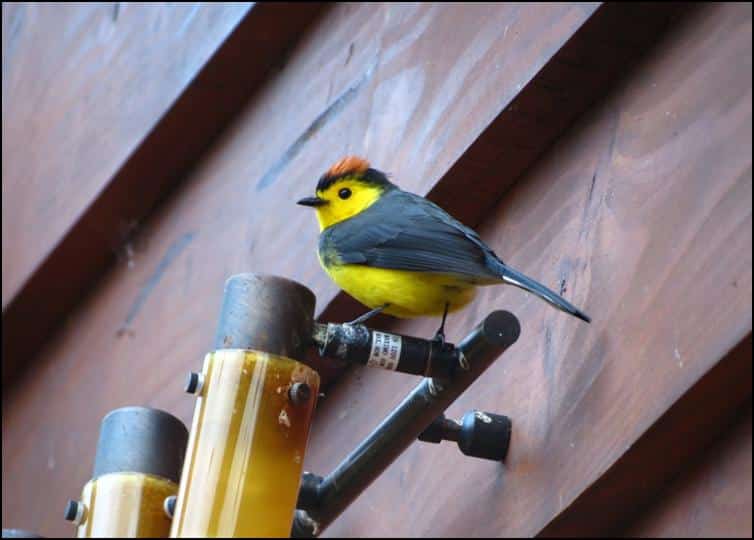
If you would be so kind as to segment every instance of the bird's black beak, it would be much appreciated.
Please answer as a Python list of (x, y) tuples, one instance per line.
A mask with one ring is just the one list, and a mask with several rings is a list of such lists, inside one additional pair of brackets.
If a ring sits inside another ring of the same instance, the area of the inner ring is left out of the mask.
[(297, 201), (297, 204), (305, 206), (314, 207), (318, 207), (327, 204), (327, 201), (316, 196), (314, 197), (307, 197)]

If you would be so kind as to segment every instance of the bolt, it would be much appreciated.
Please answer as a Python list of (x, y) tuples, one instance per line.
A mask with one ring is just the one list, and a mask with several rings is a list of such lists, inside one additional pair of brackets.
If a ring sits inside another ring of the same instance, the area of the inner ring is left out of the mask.
[(306, 383), (294, 383), (289, 389), (288, 394), (289, 398), (293, 403), (295, 405), (302, 405), (308, 402), (311, 397), (311, 390), (310, 386)]
[(69, 500), (66, 506), (64, 515), (64, 519), (72, 522), (77, 525), (80, 525), (83, 521), (84, 516), (86, 508), (82, 502), (73, 500)]
[(187, 379), (184, 390), (188, 393), (198, 395), (200, 394), (204, 384), (204, 377), (202, 373), (190, 372)]
[(165, 498), (163, 505), (163, 509), (166, 515), (171, 519), (174, 517), (176, 502), (177, 497), (174, 494)]

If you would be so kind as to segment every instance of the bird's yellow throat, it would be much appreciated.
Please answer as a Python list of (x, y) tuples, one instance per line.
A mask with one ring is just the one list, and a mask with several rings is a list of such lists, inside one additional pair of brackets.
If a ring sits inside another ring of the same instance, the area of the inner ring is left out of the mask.
[[(316, 215), (321, 231), (335, 224), (361, 213), (379, 199), (383, 192), (383, 188), (362, 181), (355, 177), (346, 177), (335, 182), (324, 190), (317, 191), (317, 197), (328, 202), (316, 208)], [(339, 194), (347, 189), (351, 194), (346, 198), (342, 198)]]

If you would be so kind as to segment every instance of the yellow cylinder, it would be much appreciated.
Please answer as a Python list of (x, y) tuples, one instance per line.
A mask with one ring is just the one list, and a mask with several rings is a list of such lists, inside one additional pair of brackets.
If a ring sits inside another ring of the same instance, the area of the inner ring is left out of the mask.
[[(222, 349), (206, 355), (202, 373), (203, 382), (197, 400), (170, 537), (289, 537), (298, 493), (311, 419), (319, 387), (319, 377), (315, 370), (291, 359), (251, 350)], [(306, 383), (311, 390), (309, 398), (300, 403), (293, 403), (288, 391), (296, 383)]]
[(102, 475), (88, 482), (83, 488), (82, 499), (84, 514), (77, 529), (77, 537), (82, 538), (108, 537), (135, 538), (167, 538), (170, 531), (171, 520), (164, 511), (164, 502), (167, 497), (177, 493), (179, 487), (174, 482), (151, 474), (123, 472)]

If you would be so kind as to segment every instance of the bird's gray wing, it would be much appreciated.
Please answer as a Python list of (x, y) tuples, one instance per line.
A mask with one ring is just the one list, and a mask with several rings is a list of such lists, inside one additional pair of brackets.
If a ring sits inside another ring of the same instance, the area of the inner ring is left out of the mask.
[(443, 210), (426, 199), (400, 190), (395, 190), (387, 193), (364, 212), (323, 231), (320, 241), (320, 252), (325, 260), (334, 257), (342, 264), (359, 264), (381, 268), (449, 274), (481, 279), (500, 277), (490, 259), (496, 257), (475, 232), (451, 217)]

